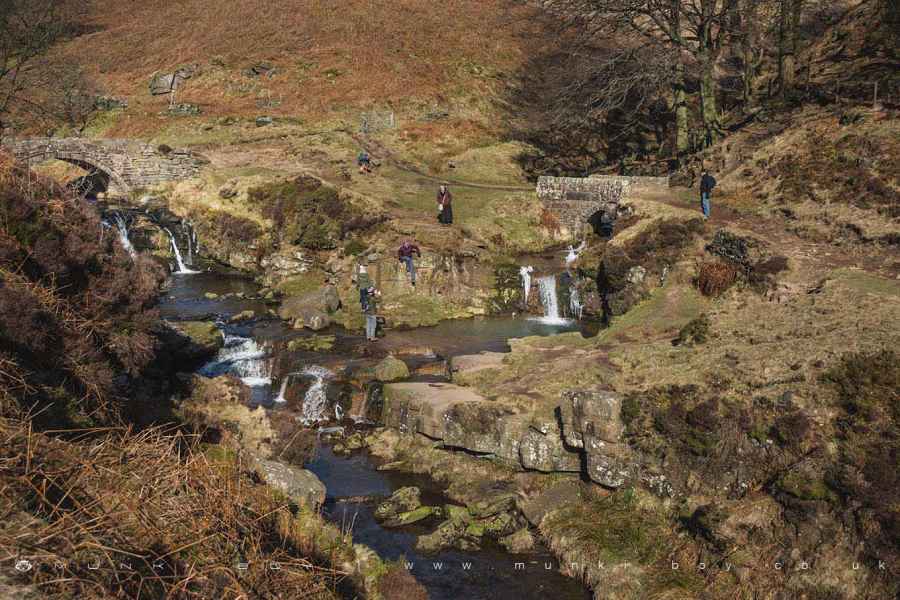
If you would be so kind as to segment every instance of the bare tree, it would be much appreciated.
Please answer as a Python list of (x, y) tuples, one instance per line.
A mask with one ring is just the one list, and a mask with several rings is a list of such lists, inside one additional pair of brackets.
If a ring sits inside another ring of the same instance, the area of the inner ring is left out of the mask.
[[(683, 64), (679, 55), (683, 53), (690, 57), (697, 72), (700, 90), (701, 112), (705, 130), (705, 141), (707, 146), (723, 136), (716, 96), (715, 68), (724, 46), (728, 42), (730, 25), (740, 0), (547, 0), (553, 10), (588, 22), (597, 31), (621, 31), (627, 29), (639, 34), (647, 44), (658, 46), (673, 53), (676, 65)], [(678, 108), (683, 90), (677, 87), (674, 91), (676, 97), (675, 104)]]
[(68, 23), (66, 3), (55, 0), (1, 0), (0, 5), (0, 136), (5, 128), (7, 115), (14, 106), (32, 102), (26, 95), (29, 85), (29, 76), (39, 64), (38, 58), (45, 54), (52, 45), (66, 34)]

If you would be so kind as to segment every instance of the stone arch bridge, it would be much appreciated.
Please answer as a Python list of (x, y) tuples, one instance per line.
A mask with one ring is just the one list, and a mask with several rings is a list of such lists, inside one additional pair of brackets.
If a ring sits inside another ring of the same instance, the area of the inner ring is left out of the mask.
[(583, 178), (541, 176), (538, 180), (536, 191), (545, 208), (555, 216), (566, 233), (574, 237), (580, 235), (583, 229), (588, 225), (589, 219), (599, 211), (609, 211), (614, 213), (619, 203), (630, 195), (646, 192), (655, 193), (669, 189), (668, 177), (595, 176)]
[(94, 140), (81, 138), (37, 138), (7, 141), (3, 144), (20, 162), (35, 164), (52, 158), (78, 166), (100, 180), (104, 190), (111, 193), (126, 194), (139, 189), (152, 187), (161, 183), (186, 179), (196, 176), (207, 160), (185, 149), (175, 149), (165, 153), (147, 143), (123, 139)]

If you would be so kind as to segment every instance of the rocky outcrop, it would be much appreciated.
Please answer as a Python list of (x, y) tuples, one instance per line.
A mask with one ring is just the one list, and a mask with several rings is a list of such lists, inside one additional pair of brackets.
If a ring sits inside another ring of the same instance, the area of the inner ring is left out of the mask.
[(488, 400), (468, 388), (452, 384), (434, 383), (401, 383), (384, 385), (382, 421), (385, 425), (405, 433), (421, 433), (446, 445), (497, 458), (514, 467), (548, 472), (559, 471), (580, 471), (582, 459), (577, 451), (565, 446), (558, 424), (553, 416), (539, 420), (528, 410), (509, 404)]
[(578, 472), (582, 470), (582, 457), (574, 448), (566, 448), (558, 422), (555, 418), (545, 420), (541, 422), (532, 422), (521, 438), (519, 446), (519, 459), (523, 467), (527, 469), (545, 472)]
[(255, 470), (268, 485), (279, 490), (296, 502), (315, 509), (324, 503), (326, 495), (326, 489), (323, 483), (310, 471), (271, 460), (258, 460)]
[(565, 440), (567, 444), (575, 448), (581, 448), (585, 455), (587, 473), (591, 480), (606, 487), (617, 488), (634, 479), (637, 474), (637, 461), (631, 450), (621, 439), (624, 428), (621, 418), (621, 397), (613, 392), (601, 391), (578, 390), (564, 393), (560, 408)]

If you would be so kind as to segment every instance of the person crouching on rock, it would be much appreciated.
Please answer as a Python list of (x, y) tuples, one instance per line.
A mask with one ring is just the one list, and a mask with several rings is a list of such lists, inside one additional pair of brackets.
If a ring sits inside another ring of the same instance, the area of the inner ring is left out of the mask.
[(400, 262), (405, 264), (407, 273), (414, 288), (416, 285), (416, 269), (414, 259), (414, 254), (421, 259), (421, 252), (418, 246), (414, 244), (409, 240), (405, 240), (398, 249), (398, 258)]
[(367, 341), (377, 341), (378, 313), (378, 300), (381, 294), (376, 288), (372, 287), (367, 289), (368, 299), (364, 310), (366, 323), (365, 324)]
[(357, 158), (357, 162), (360, 174), (366, 174), (371, 173), (371, 160), (369, 154), (364, 150), (359, 153)]
[(452, 195), (446, 185), (441, 185), (437, 193), (437, 200), (439, 213), (438, 217), (438, 221), (443, 224), (448, 225), (452, 224), (453, 220), (452, 203)]

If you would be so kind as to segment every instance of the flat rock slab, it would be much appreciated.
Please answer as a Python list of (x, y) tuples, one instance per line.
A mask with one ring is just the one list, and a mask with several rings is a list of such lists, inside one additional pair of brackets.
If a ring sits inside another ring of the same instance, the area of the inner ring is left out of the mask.
[(453, 356), (450, 362), (450, 368), (451, 376), (455, 378), (461, 375), (467, 375), (490, 369), (499, 368), (503, 366), (503, 359), (509, 354), (497, 352), (483, 352), (478, 354)]
[(470, 389), (451, 384), (435, 383), (415, 383), (405, 382), (384, 385), (384, 404), (382, 419), (385, 425), (408, 433), (421, 433), (435, 439), (444, 439), (448, 413), (456, 406), (473, 403), (486, 402), (484, 398)]

